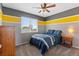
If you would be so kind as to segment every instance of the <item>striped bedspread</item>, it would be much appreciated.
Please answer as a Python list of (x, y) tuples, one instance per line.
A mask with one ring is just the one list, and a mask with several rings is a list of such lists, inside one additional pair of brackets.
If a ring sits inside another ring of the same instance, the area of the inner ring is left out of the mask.
[(43, 43), (44, 41), (44, 43), (47, 47), (48, 50), (52, 45), (53, 47), (55, 39), (54, 36), (45, 34), (35, 34), (31, 37), (34, 38), (37, 40), (41, 40)]
[(45, 54), (48, 50), (50, 48), (53, 46), (60, 45), (62, 41), (62, 36), (61, 35), (62, 31), (60, 30), (48, 30), (48, 32), (40, 34), (36, 34), (32, 35), (32, 37), (30, 41), (30, 45), (31, 44), (35, 46), (40, 50), (42, 55), (46, 55)]

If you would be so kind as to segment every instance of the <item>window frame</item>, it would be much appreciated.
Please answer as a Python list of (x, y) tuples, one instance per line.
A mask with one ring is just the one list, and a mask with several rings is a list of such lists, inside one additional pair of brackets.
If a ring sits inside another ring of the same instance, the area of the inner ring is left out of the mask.
[(33, 18), (22, 16), (21, 18), (21, 22), (22, 22), (22, 19), (23, 17), (26, 18), (30, 19), (29, 22), (29, 27), (30, 25), (33, 25), (31, 24), (32, 20), (36, 20), (37, 22), (37, 27), (36, 31), (32, 31), (30, 27), (29, 28), (29, 31), (27, 31), (27, 30), (23, 32), (22, 29), (23, 31), (22, 27), (22, 23), (21, 23), (21, 33), (27, 33), (34, 32), (38, 32), (38, 19)]

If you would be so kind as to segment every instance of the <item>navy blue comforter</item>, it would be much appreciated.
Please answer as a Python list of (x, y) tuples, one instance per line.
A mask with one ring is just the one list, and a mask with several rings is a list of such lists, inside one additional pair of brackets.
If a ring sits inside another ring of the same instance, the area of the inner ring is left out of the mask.
[[(54, 38), (53, 42), (54, 44), (51, 43), (49, 38), (48, 37), (44, 37), (43, 40), (45, 40), (48, 45), (48, 46), (44, 43), (44, 41), (38, 39), (33, 37), (31, 38), (30, 43), (31, 44), (37, 47), (40, 51), (43, 56), (48, 50), (48, 49), (55, 45), (61, 44), (61, 40), (62, 42), (61, 38), (61, 34), (59, 35), (60, 34), (56, 35), (56, 33), (52, 34), (53, 35), (46, 33), (42, 33), (48, 35), (55, 37)], [(49, 48), (47, 47), (49, 46)]]

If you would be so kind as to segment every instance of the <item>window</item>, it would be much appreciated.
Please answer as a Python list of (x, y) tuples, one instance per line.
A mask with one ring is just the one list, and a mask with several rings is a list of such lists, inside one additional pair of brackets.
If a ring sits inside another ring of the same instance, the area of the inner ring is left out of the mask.
[(38, 27), (37, 20), (35, 19), (31, 19), (31, 31), (33, 32), (38, 31)]
[(26, 17), (21, 17), (21, 31), (22, 33), (31, 32), (37, 32), (38, 30), (38, 26), (37, 21), (38, 23), (37, 19), (34, 19)]

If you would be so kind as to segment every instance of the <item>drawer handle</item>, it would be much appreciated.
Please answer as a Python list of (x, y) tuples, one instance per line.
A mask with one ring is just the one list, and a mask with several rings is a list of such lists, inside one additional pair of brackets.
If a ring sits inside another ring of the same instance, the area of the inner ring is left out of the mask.
[(2, 44), (0, 44), (0, 48), (2, 48)]

